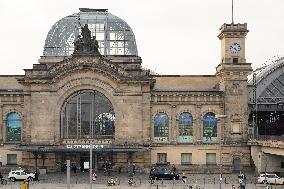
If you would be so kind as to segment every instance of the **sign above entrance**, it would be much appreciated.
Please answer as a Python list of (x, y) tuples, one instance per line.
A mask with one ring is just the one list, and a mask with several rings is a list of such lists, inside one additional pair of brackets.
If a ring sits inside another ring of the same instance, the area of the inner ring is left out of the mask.
[[(89, 145), (87, 144), (67, 144), (65, 145), (60, 145), (61, 149), (63, 147), (65, 149), (90, 149), (90, 143)], [(108, 148), (111, 146), (107, 145), (101, 145), (93, 144), (92, 147), (94, 149), (99, 149)]]
[(63, 142), (63, 144), (84, 144), (89, 145), (90, 143), (98, 145), (108, 144), (112, 144), (113, 143), (113, 139), (64, 139)]

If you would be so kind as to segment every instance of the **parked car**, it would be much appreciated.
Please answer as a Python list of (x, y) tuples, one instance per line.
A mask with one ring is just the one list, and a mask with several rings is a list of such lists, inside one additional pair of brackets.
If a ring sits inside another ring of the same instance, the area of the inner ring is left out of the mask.
[(170, 166), (157, 166), (153, 167), (150, 171), (150, 173), (149, 178), (154, 180), (155, 178), (156, 180), (163, 179), (168, 179), (172, 180), (174, 179), (178, 180), (180, 176), (175, 172), (174, 172)]
[(35, 174), (33, 173), (29, 173), (26, 171), (22, 169), (18, 169), (16, 170), (11, 170), (9, 174), (8, 175), (8, 179), (12, 181), (13, 183), (16, 180), (33, 180), (35, 178)]
[(265, 174), (260, 174), (258, 178), (258, 183), (262, 183), (267, 184), (265, 183), (276, 184), (284, 184), (284, 178), (282, 178), (275, 174), (271, 173), (267, 173)]

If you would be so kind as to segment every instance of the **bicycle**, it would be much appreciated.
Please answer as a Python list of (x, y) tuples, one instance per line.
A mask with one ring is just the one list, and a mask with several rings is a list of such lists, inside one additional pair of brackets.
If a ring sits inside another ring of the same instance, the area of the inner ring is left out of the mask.
[(110, 177), (107, 181), (107, 186), (111, 186), (120, 185), (120, 179), (119, 181), (118, 177)]
[(1, 178), (1, 184), (3, 185), (7, 185), (7, 180), (3, 178)]
[(141, 184), (141, 180), (139, 178), (135, 178), (132, 176), (130, 176), (128, 180), (128, 185), (131, 186), (140, 186)]

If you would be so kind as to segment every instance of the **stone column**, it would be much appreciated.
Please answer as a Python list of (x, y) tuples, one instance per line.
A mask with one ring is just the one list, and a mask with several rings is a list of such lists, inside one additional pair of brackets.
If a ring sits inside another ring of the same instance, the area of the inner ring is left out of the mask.
[(202, 123), (202, 119), (201, 104), (197, 103), (199, 104), (196, 104), (196, 112), (195, 116), (194, 120), (195, 118), (194, 129), (194, 141), (201, 140), (202, 140), (202, 128), (203, 124)]
[(170, 126), (171, 124), (170, 131), (169, 142), (173, 142), (176, 143), (177, 141), (177, 133), (176, 118), (176, 105), (172, 105), (171, 108), (171, 114), (169, 120), (170, 118), (171, 123)]

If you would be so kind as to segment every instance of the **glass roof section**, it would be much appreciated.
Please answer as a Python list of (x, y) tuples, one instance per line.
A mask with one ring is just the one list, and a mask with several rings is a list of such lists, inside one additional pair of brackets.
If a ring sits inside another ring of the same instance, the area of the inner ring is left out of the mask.
[(126, 55), (131, 56), (138, 56), (138, 55), (135, 37), (129, 25), (124, 21), (116, 16), (109, 13), (107, 9), (95, 9), (79, 8), (80, 12), (73, 14), (69, 16), (65, 17), (54, 24), (48, 33), (45, 43), (44, 47), (43, 56), (47, 58), (50, 57), (66, 57), (70, 56), (74, 51), (74, 42), (81, 33), (81, 27), (88, 23), (88, 28), (90, 29), (92, 36), (96, 36), (99, 46), (99, 50), (102, 55), (106, 56), (110, 56), (115, 55), (122, 56)]

